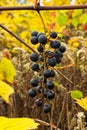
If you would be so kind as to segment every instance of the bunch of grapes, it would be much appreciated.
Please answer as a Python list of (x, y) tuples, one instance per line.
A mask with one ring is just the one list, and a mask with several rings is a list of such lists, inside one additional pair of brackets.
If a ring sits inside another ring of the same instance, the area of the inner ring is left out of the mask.
[[(54, 88), (55, 84), (54, 86), (53, 78), (55, 77), (55, 70), (54, 72), (53, 67), (60, 63), (62, 59), (63, 55), (63, 54), (66, 50), (65, 46), (62, 46), (60, 41), (58, 40), (58, 36), (56, 32), (52, 32), (48, 35), (47, 36), (43, 33), (39, 33), (36, 31), (35, 31), (31, 33), (31, 42), (34, 46), (35, 45), (39, 44), (38, 45), (37, 49), (38, 53), (33, 52), (30, 56), (30, 60), (33, 62), (31, 67), (33, 71), (36, 71), (39, 75), (39, 77), (33, 77), (30, 81), (31, 87), (28, 91), (28, 95), (31, 97), (36, 97), (35, 100), (36, 105), (43, 108), (44, 113), (49, 113), (51, 110), (51, 105), (50, 100), (54, 99), (55, 95)], [(50, 49), (51, 50), (47, 50), (46, 45), (47, 44), (48, 44)]]

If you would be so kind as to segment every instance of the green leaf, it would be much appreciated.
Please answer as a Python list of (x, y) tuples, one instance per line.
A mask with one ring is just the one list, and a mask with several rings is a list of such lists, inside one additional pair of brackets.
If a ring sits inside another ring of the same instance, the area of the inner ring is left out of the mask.
[(80, 20), (83, 24), (87, 23), (87, 14), (83, 14), (83, 16), (82, 14)]
[(77, 26), (79, 22), (77, 18), (74, 17), (72, 20), (72, 24), (76, 27)]
[(58, 24), (62, 25), (66, 24), (68, 19), (67, 15), (58, 14), (57, 19)]
[(83, 97), (83, 93), (81, 91), (77, 90), (73, 90), (72, 92), (71, 90), (71, 96), (73, 99), (77, 99), (75, 98), (79, 99)]
[(72, 17), (76, 17), (82, 14), (83, 10), (81, 9), (79, 10), (74, 10), (74, 14), (73, 12)]

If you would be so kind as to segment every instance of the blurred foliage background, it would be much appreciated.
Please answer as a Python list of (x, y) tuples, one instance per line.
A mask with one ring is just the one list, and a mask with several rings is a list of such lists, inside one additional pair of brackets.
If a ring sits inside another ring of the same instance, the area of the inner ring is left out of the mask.
[[(75, 89), (78, 89), (82, 91), (85, 98), (87, 95), (87, 9), (80, 9), (78, 10), (72, 10), (44, 11), (40, 11), (42, 17), (44, 21), (45, 26), (48, 33), (52, 31), (56, 31), (60, 37), (61, 41), (66, 45), (67, 50), (62, 61), (59, 65), (57, 69), (64, 75), (73, 82), (72, 86), (64, 77), (59, 74), (58, 73), (55, 80), (58, 81), (56, 98), (55, 99), (53, 103), (53, 107), (50, 118), (49, 115), (44, 115), (39, 108), (39, 110), (33, 105), (34, 104), (32, 99), (28, 98), (27, 93), (27, 92), (30, 87), (29, 81), (34, 74), (30, 68), (31, 62), (29, 58), (30, 53), (30, 50), (16, 39), (1, 28), (0, 29), (0, 54), (4, 52), (3, 51), (6, 47), (9, 52), (8, 54), (11, 54), (11, 59), (13, 63), (15, 66), (17, 74), (13, 85), (15, 90), (15, 94), (13, 95), (12, 102), (12, 106), (9, 106), (3, 102), (0, 102), (0, 115), (4, 115), (10, 117), (21, 117), (26, 116), (34, 118), (38, 118), (54, 124), (60, 123), (57, 126), (63, 130), (74, 130), (74, 125), (73, 120), (76, 119), (76, 115), (79, 111), (83, 111), (87, 114), (87, 110), (86, 112), (75, 103), (71, 98), (69, 94), (71, 93), (65, 93), (65, 89), (69, 92)], [(30, 43), (31, 32), (35, 30), (39, 32), (45, 32), (42, 21), (37, 11), (23, 10), (21, 11), (0, 11), (0, 24), (4, 25), (5, 27), (9, 29), (18, 36), (35, 49), (38, 48)], [(41, 0), (41, 5), (46, 6), (57, 6), (77, 4), (87, 4), (87, 0)], [(34, 0), (0, 0), (0, 6), (29, 6), (33, 5), (34, 7)], [(67, 67), (70, 63), (71, 67)], [(86, 116), (86, 123), (87, 121), (87, 115)], [(43, 128), (39, 130), (45, 130)], [(50, 130), (47, 128), (45, 128), (45, 129)]]
[[(67, 10), (49, 11), (41, 11), (41, 14), (45, 24), (45, 26), (48, 32), (54, 30), (59, 33), (63, 35), (68, 43), (72, 46), (74, 41), (77, 44), (74, 44), (76, 47), (79, 46), (78, 40), (77, 36), (82, 37), (86, 37), (87, 33), (87, 10), (85, 9), (81, 9), (79, 10)], [(44, 32), (44, 30), (42, 22), (37, 12), (35, 11), (26, 10), (22, 11), (6, 11), (0, 12), (0, 24), (2, 24), (8, 28), (19, 36), (25, 41), (29, 44), (31, 45), (31, 43), (29, 41), (30, 37), (30, 33), (34, 30), (36, 30), (40, 32)], [(0, 40), (1, 44), (3, 44), (8, 48), (12, 48), (15, 46), (25, 47), (10, 35), (0, 28)], [(71, 0), (73, 1), (67, 0), (58, 1), (54, 0), (42, 0), (41, 3), (41, 5), (46, 6), (55, 6), (62, 5), (81, 4), (86, 4), (87, 2), (86, 0)], [(0, 2), (0, 6), (23, 6), (21, 5), (29, 6), (34, 5), (34, 0), (5, 0), (7, 1), (1, 0)], [(85, 38), (84, 42), (84, 46), (85, 44), (87, 47), (87, 41)], [(74, 40), (69, 38), (74, 36), (75, 38)], [(32, 45), (32, 47), (33, 47), (35, 48), (36, 47)]]

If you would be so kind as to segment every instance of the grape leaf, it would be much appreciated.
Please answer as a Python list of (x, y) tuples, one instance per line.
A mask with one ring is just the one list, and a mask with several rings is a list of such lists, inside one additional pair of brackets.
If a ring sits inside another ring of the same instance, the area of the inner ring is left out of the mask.
[(0, 96), (8, 103), (10, 103), (9, 98), (9, 97), (13, 92), (14, 94), (14, 92), (13, 88), (9, 86), (9, 85), (4, 82), (0, 80)]
[(15, 69), (12, 63), (9, 59), (5, 58), (2, 58), (1, 62), (0, 63), (0, 78), (5, 80), (11, 83), (13, 82), (14, 78), (14, 77), (16, 74)]
[(73, 90), (72, 92), (71, 90), (71, 96), (73, 99), (77, 98), (78, 99), (83, 97), (83, 93), (81, 91), (77, 90)]
[(80, 99), (75, 99), (77, 104), (78, 104), (83, 108), (86, 110), (87, 110), (87, 97)]
[(39, 123), (35, 123), (35, 121), (33, 119), (29, 118), (7, 118), (3, 116), (1, 116), (0, 119), (0, 129), (3, 130), (29, 130), (36, 129), (38, 127)]

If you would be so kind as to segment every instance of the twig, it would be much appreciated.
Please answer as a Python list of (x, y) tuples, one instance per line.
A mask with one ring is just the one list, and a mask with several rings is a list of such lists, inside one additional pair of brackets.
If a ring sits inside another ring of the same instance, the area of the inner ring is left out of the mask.
[(47, 32), (44, 21), (42, 16), (40, 12), (41, 11), (37, 11), (37, 13), (38, 13), (40, 18), (42, 22), (45, 33)]
[(71, 84), (73, 84), (73, 82), (65, 76), (62, 72), (58, 70), (54, 67), (54, 68), (56, 71), (58, 73), (64, 78)]
[[(51, 126), (53, 128), (57, 130), (61, 130), (59, 128), (57, 128), (57, 126), (54, 125), (46, 122), (36, 118), (34, 119), (35, 121), (43, 125), (45, 125), (45, 126)], [(56, 128), (57, 128), (57, 129)]]
[(37, 6), (35, 9), (34, 6), (16, 6), (2, 7), (4, 6), (0, 7), (0, 11), (4, 11), (13, 10), (33, 10), (40, 11), (44, 10), (42, 11), (47, 10), (68, 10), (81, 9), (87, 9), (87, 4), (82, 4), (78, 5), (72, 5), (58, 6)]
[(75, 66), (75, 63), (72, 58), (68, 55), (69, 60), (70, 59), (72, 63), (65, 66), (57, 67), (55, 68), (60, 69), (64, 69), (72, 67), (74, 64)]
[(57, 125), (58, 127), (59, 125), (60, 124), (63, 112), (63, 111), (65, 108), (64, 109), (65, 105), (66, 97), (66, 92), (65, 95), (63, 99), (61, 111), (59, 115), (59, 117)]
[(18, 36), (8, 29), (4, 26), (0, 24), (0, 27), (4, 29), (4, 30), (10, 34), (23, 44), (27, 47), (32, 51), (36, 53), (38, 53), (36, 51), (25, 42)]

